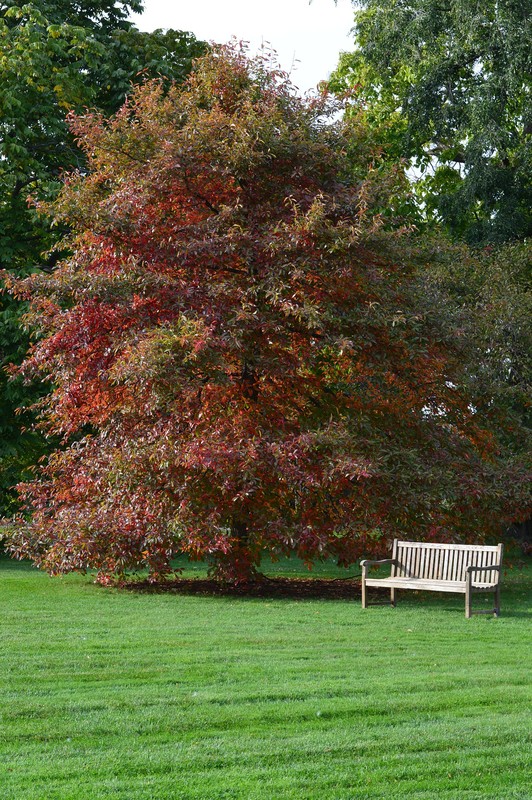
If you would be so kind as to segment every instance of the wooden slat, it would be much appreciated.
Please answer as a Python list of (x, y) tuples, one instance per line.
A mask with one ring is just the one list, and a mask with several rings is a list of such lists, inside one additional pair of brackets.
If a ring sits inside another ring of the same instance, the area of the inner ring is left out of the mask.
[[(430, 581), (425, 579), (385, 578), (381, 579), (373, 578), (366, 578), (366, 585), (372, 587), (409, 589), (448, 592), (465, 593), (466, 589), (466, 581)], [(493, 583), (480, 583), (472, 587), (472, 592), (479, 593), (485, 591), (493, 591), (495, 586)]]
[(430, 559), (431, 551), (426, 549), (423, 553), (423, 559), (421, 565), (420, 572), (420, 576), (426, 579), (430, 579)]
[(423, 562), (421, 566), (421, 574), (423, 578), (430, 579), (430, 560), (431, 550), (425, 550), (423, 557)]
[(403, 545), (401, 548), (401, 564), (400, 577), (408, 577), (408, 558), (410, 550), (407, 546)]
[(478, 551), (471, 551), (467, 553), (466, 563), (466, 567), (469, 566), (477, 566)]
[(428, 549), (428, 562), (427, 577), (430, 579), (434, 579), (434, 567), (436, 552), (434, 549)]
[(454, 561), (453, 566), (452, 580), (457, 581), (461, 579), (460, 575), (462, 556), (463, 558), (463, 552), (459, 551), (455, 551), (455, 557)]
[(397, 542), (396, 553), (396, 557), (397, 565), (395, 575), (396, 578), (402, 574), (403, 566), (403, 550), (400, 542)]
[(404, 577), (411, 577), (411, 562), (413, 551), (411, 547), (407, 546), (403, 549)]
[(398, 564), (398, 568), (396, 574), (397, 577), (404, 576), (405, 572), (405, 567), (404, 563), (405, 551), (403, 546), (398, 546), (397, 556)]
[(437, 574), (438, 552), (432, 548), (430, 551), (430, 579), (437, 579)]
[[(489, 554), (490, 558), (489, 562), (488, 563), (493, 566), (497, 557), (497, 554)], [(488, 580), (493, 581), (495, 577), (496, 573), (497, 572), (490, 571), (488, 574)]]
[[(398, 554), (398, 540), (394, 539), (393, 543), (392, 554), (392, 559), (396, 562)], [(391, 567), (391, 577), (395, 577), (398, 573), (396, 563), (393, 563)]]
[[(498, 547), (497, 558), (497, 564), (502, 568), (502, 564), (504, 547), (502, 543), (499, 543)], [(500, 584), (501, 574), (500, 572), (497, 577), (497, 583)]]
[(425, 578), (425, 569), (426, 557), (429, 551), (425, 550), (419, 550), (419, 556), (417, 560), (417, 569), (416, 573), (419, 578)]
[(465, 551), (457, 551), (458, 559), (457, 557), (456, 580), (461, 581), (465, 580), (464, 569)]
[(416, 558), (420, 550), (414, 548), (410, 548), (410, 576), (413, 578), (417, 577)]
[[(478, 576), (488, 582), (492, 582), (496, 573), (492, 571), (488, 571), (483, 575)], [(490, 566), (494, 565), (496, 554), (486, 553), (486, 565)]]
[(410, 547), (406, 548), (405, 572), (405, 577), (412, 577), (414, 573), (414, 566), (413, 562), (414, 558), (414, 549)]
[(448, 564), (450, 549), (446, 548), (443, 554), (443, 565), (441, 573), (441, 576), (443, 580), (448, 580)]
[(461, 581), (465, 580), (465, 566), (466, 555), (465, 551), (459, 551), (459, 561), (457, 573), (457, 580)]
[[(490, 578), (487, 577), (491, 574), (487, 572), (485, 573), (479, 573), (475, 576), (473, 574), (473, 583), (475, 583), (477, 578), (486, 581)], [(481, 557), (479, 566), (487, 566), (488, 562), (487, 558), (488, 554), (485, 550), (481, 553)]]
[(430, 579), (430, 558), (432, 553), (430, 550), (426, 550), (424, 554), (423, 573), (423, 577)]
[(451, 570), (451, 564), (454, 552), (453, 550), (446, 550), (444, 556), (444, 579), (448, 581), (450, 580)]
[(460, 578), (461, 580), (465, 580), (466, 576), (465, 571), (467, 563), (467, 555), (466, 551), (463, 551), (462, 553), (461, 574)]
[(416, 578), (422, 578), (424, 573), (426, 556), (428, 551), (419, 549), (416, 553)]
[(457, 574), (456, 579), (460, 581), (466, 580), (465, 579), (464, 565), (465, 555), (464, 551), (459, 551), (459, 556)]
[(439, 543), (417, 542), (406, 541), (398, 543), (402, 546), (407, 546), (412, 549), (420, 548), (425, 549), (454, 550), (485, 551), (498, 552), (498, 546), (484, 545), (470, 545)]
[(455, 576), (455, 563), (457, 554), (457, 550), (452, 550), (449, 555), (448, 570), (448, 577), (451, 582), (455, 580), (454, 574)]
[[(478, 573), (477, 576), (473, 575), (473, 583), (478, 579), (488, 582), (491, 581), (491, 575), (492, 575), (491, 571), (487, 571), (482, 573)], [(485, 552), (482, 559), (483, 565), (488, 566), (492, 566), (492, 560), (491, 558), (492, 554)]]
[(442, 568), (444, 555), (444, 551), (439, 549), (435, 551), (436, 557), (436, 568), (434, 572), (433, 579), (441, 579), (442, 575)]
[(411, 549), (411, 563), (410, 572), (412, 578), (418, 578), (418, 565), (420, 549)]
[(435, 550), (432, 555), (433, 561), (432, 569), (431, 574), (431, 579), (435, 580), (438, 579), (439, 573), (439, 563), (441, 552)]

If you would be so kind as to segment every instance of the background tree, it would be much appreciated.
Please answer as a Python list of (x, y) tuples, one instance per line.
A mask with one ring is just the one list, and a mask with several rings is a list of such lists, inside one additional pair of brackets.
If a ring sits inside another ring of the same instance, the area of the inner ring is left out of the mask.
[(31, 303), (30, 320), (40, 337), (20, 371), (24, 376), (54, 377), (54, 388), (41, 405), (43, 425), (63, 442), (34, 481), (20, 488), (32, 522), (17, 521), (10, 543), (15, 552), (54, 572), (97, 567), (101, 580), (132, 567), (147, 566), (154, 577), (166, 573), (176, 552), (212, 559), (215, 575), (226, 580), (250, 580), (263, 553), (296, 553), (309, 561), (333, 555), (346, 565), (393, 535), (478, 538), (514, 515), (525, 494), (525, 470), (505, 458), (505, 409), (478, 402), (464, 362), (467, 342), (422, 281), (424, 253), (401, 232), (388, 232), (374, 213), (396, 189), (372, 168), (372, 154), (360, 147), (358, 168), (353, 171), (353, 121), (325, 124), (333, 109), (326, 98), (300, 100), (283, 74), (266, 69), (263, 58), (249, 61), (241, 51), (223, 48), (199, 60), (188, 82), (165, 93), (158, 82), (141, 87), (109, 123), (97, 113), (71, 118), (72, 129), (84, 150), (89, 173), (71, 175), (53, 208), (56, 223), (72, 231), (58, 247), (73, 252), (50, 274), (36, 274), (14, 284), (13, 290)]
[(532, 164), (531, 67), (531, 0), (460, 0), (451, 3), (440, 0), (362, 0), (355, 4), (355, 52), (343, 54), (331, 85), (338, 90), (354, 86), (359, 103), (363, 103), (369, 122), (379, 132), (391, 159), (402, 157), (413, 161), (422, 178), (415, 184), (426, 216), (442, 221), (454, 235), (476, 244), (495, 243), (530, 237), (532, 192), (530, 177)]
[[(61, 172), (83, 165), (83, 156), (76, 147), (64, 121), (69, 110), (95, 106), (109, 113), (116, 111), (123, 102), (132, 83), (157, 74), (179, 82), (189, 72), (192, 61), (205, 47), (190, 34), (177, 31), (140, 32), (127, 20), (128, 13), (141, 10), (141, 2), (116, 0), (40, 0), (22, 5), (9, 0), (0, 4), (0, 266), (20, 275), (36, 269), (52, 270), (58, 254), (46, 254), (61, 233), (51, 229), (49, 221), (27, 203), (28, 194), (39, 199), (51, 199), (59, 191)], [(11, 504), (12, 496), (8, 490), (26, 466), (34, 461), (47, 445), (32, 428), (32, 415), (26, 411), (17, 416), (16, 408), (27, 408), (36, 398), (35, 390), (24, 389), (20, 382), (7, 384), (4, 368), (7, 363), (20, 361), (29, 343), (21, 326), (19, 305), (4, 295), (0, 300), (0, 507)]]
[(410, 172), (417, 208), (409, 207), (409, 219), (419, 228), (445, 229), (455, 241), (465, 240), (485, 248), (473, 251), (462, 245), (451, 251), (439, 238), (427, 276), (433, 288), (437, 286), (445, 305), (454, 305), (454, 314), (470, 340), (476, 343), (469, 368), (472, 379), (484, 390), (485, 402), (502, 402), (518, 418), (511, 447), (512, 458), (528, 459), (530, 451), (530, 288), (531, 176), (532, 129), (530, 98), (530, 1), (444, 2), (437, 0), (366, 0), (355, 4), (355, 52), (343, 55), (331, 83), (338, 91), (349, 89), (355, 97), (351, 112), (364, 119), (380, 147), (382, 164), (401, 162), (414, 167)]
[(438, 257), (432, 259), (431, 267), (426, 274), (426, 289), (442, 296), (442, 303), (454, 316), (454, 324), (461, 330), (472, 345), (469, 353), (470, 363), (468, 369), (471, 381), (475, 383), (475, 394), (484, 405), (494, 404), (505, 409), (514, 420), (505, 433), (510, 458), (529, 464), (532, 450), (531, 424), (532, 368), (532, 294), (530, 280), (532, 269), (530, 245), (526, 242), (518, 242), (479, 251), (463, 245), (443, 246), (437, 240), (434, 244)]

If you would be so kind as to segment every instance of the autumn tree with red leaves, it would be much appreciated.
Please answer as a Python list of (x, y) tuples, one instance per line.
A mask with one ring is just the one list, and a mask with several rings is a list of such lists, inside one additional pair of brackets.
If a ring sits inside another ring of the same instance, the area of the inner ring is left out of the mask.
[(521, 474), (500, 464), (501, 446), (489, 411), (474, 405), (462, 361), (464, 345), (421, 286), (418, 245), (375, 211), (389, 206), (401, 174), (380, 175), (355, 120), (330, 123), (328, 98), (299, 99), (284, 75), (238, 49), (225, 46), (199, 60), (188, 82), (165, 93), (156, 81), (137, 89), (121, 111), (109, 121), (96, 113), (71, 118), (70, 125), (87, 157), (88, 173), (70, 175), (51, 211), (72, 233), (59, 247), (72, 253), (52, 275), (33, 275), (11, 289), (32, 303), (28, 321), (40, 335), (21, 370), (29, 378), (52, 379), (55, 388), (41, 405), (42, 424), (64, 443), (21, 490), (28, 514), (10, 538), (13, 551), (53, 573), (98, 568), (101, 581), (132, 568), (147, 567), (154, 579), (166, 574), (176, 553), (211, 560), (213, 573), (222, 580), (245, 581), (254, 577), (262, 554), (296, 554), (308, 561), (331, 556), (348, 565), (395, 535), (423, 538), (477, 538), (514, 514), (520, 502)]

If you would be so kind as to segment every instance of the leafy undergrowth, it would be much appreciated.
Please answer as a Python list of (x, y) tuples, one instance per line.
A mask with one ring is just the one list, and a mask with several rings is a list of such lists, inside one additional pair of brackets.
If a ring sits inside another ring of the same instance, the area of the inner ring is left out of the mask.
[[(24, 564), (0, 559), (0, 800), (408, 800), (522, 800), (528, 795), (530, 671), (529, 628), (530, 569), (508, 569), (504, 577), (501, 617), (480, 616), (465, 620), (463, 596), (402, 592), (398, 607), (361, 608), (359, 600), (319, 599), (309, 596), (279, 597), (212, 596), (126, 591), (95, 586), (93, 575), (52, 579)], [(266, 572), (275, 579), (292, 577), (301, 588), (309, 576), (297, 562), (283, 562)], [(317, 565), (316, 577), (343, 592), (356, 577), (333, 582), (341, 573), (328, 565)], [(206, 579), (202, 565), (188, 565), (181, 579)]]

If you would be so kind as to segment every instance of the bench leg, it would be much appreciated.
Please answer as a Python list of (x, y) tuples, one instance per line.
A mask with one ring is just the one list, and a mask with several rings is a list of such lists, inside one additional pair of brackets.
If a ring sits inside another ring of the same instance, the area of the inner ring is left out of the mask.
[(367, 608), (367, 588), (366, 586), (364, 577), (363, 576), (361, 584), (362, 602), (362, 608), (365, 609)]
[(472, 615), (472, 606), (471, 599), (472, 601), (471, 588), (468, 582), (466, 586), (465, 605), (465, 616), (468, 620)]
[(499, 618), (500, 612), (500, 587), (498, 584), (495, 590), (495, 602), (494, 615)]
[(396, 607), (396, 591), (397, 591), (395, 587), (394, 587), (390, 589), (390, 598), (392, 607)]

